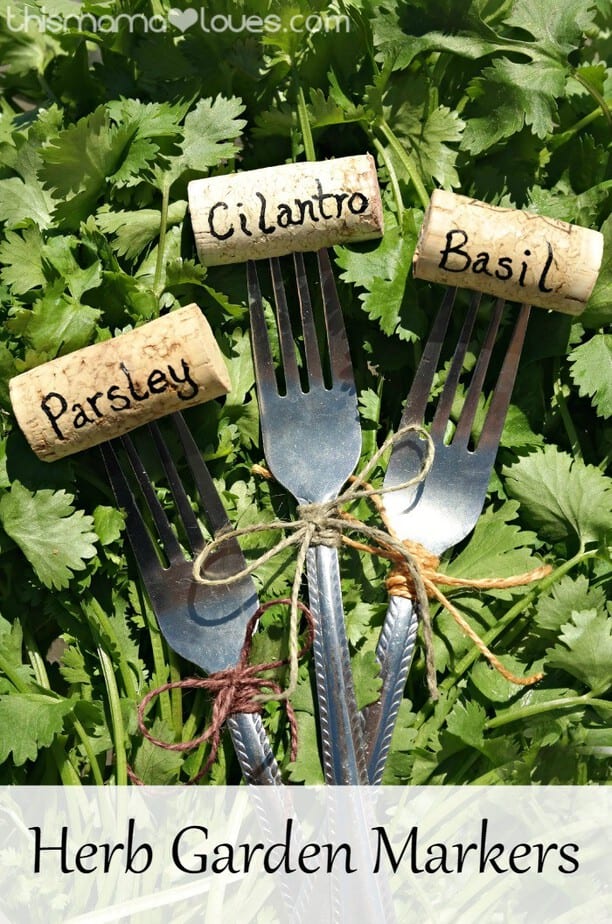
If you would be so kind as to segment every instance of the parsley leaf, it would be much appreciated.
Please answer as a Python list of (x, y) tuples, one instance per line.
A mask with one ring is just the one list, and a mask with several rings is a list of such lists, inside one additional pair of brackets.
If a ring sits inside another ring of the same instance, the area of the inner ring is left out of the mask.
[(548, 662), (550, 666), (564, 669), (568, 673), (587, 685), (596, 692), (602, 692), (612, 686), (612, 621), (608, 616), (593, 609), (574, 613), (570, 622), (563, 627), (558, 644), (548, 652)]
[(596, 335), (570, 353), (568, 358), (571, 365), (570, 373), (574, 382), (577, 386), (580, 394), (590, 398), (600, 417), (607, 418), (612, 417), (612, 335), (602, 333)]
[(563, 624), (569, 621), (574, 611), (594, 609), (603, 613), (606, 603), (605, 594), (602, 588), (592, 586), (584, 575), (580, 575), (576, 579), (566, 576), (553, 587), (548, 595), (541, 598), (538, 602), (534, 618), (534, 622), (538, 628), (547, 631), (558, 632)]
[[(533, 551), (535, 537), (534, 533), (521, 530), (519, 526), (512, 522), (518, 515), (519, 505), (514, 501), (509, 501), (500, 508), (488, 507), (479, 519), (468, 544), (452, 561), (446, 569), (451, 576), (467, 578), (508, 577), (528, 571), (538, 566), (539, 562), (534, 558)], [(490, 593), (503, 598), (522, 592), (522, 588), (513, 588), (506, 590), (491, 590)]]
[(0, 696), (0, 763), (3, 763), (11, 753), (16, 766), (20, 766), (29, 760), (35, 760), (40, 748), (48, 747), (62, 730), (65, 717), (73, 710), (73, 703), (69, 700), (54, 699), (47, 695), (34, 693), (14, 693), (10, 695)]
[(41, 176), (47, 188), (51, 190), (58, 203), (55, 210), (55, 218), (60, 225), (70, 228), (77, 228), (80, 221), (88, 217), (106, 187), (106, 180), (117, 171), (129, 149), (130, 135), (129, 129), (112, 125), (105, 107), (101, 105), (92, 113), (60, 132), (43, 150)]
[(548, 446), (541, 452), (530, 454), (515, 464), (504, 469), (505, 485), (510, 495), (520, 501), (521, 516), (544, 538), (551, 542), (567, 541), (574, 537), (579, 539), (581, 546), (590, 542), (604, 542), (612, 529), (610, 514), (612, 507), (612, 482), (595, 466), (587, 465), (552, 446)]
[(74, 497), (63, 490), (55, 492), (46, 488), (33, 494), (18, 481), (14, 481), (9, 491), (0, 498), (0, 521), (6, 532), (19, 547), (34, 569), (39, 579), (46, 587), (60, 589), (68, 586), (74, 572), (84, 569), (86, 561), (94, 556), (96, 536), (93, 530), (93, 518), (74, 508)]
[(20, 233), (7, 231), (4, 241), (0, 245), (0, 263), (2, 267), (0, 274), (3, 282), (17, 295), (21, 295), (33, 289), (44, 286), (46, 279), (43, 269), (42, 262), (43, 239), (37, 226), (33, 226)]
[(414, 327), (410, 317), (408, 298), (410, 294), (409, 272), (417, 237), (417, 228), (420, 223), (421, 213), (416, 211), (404, 213), (403, 223), (401, 229), (392, 213), (385, 213), (385, 236), (373, 249), (338, 247), (336, 261), (342, 270), (341, 278), (345, 283), (358, 285), (365, 290), (359, 297), (364, 310), (372, 320), (376, 320), (386, 335), (398, 334), (404, 341), (414, 339)]

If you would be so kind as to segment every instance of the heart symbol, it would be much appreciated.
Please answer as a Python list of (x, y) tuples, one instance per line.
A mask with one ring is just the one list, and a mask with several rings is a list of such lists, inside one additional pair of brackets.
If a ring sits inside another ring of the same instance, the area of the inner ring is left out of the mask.
[(188, 8), (183, 11), (172, 8), (168, 14), (168, 21), (183, 33), (197, 22), (198, 18), (198, 13), (196, 9), (192, 8)]

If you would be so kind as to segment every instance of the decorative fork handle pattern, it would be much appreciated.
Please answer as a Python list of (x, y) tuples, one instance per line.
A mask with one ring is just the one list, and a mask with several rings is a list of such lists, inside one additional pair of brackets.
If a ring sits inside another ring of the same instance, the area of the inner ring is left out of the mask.
[(307, 551), (307, 570), (310, 606), (316, 621), (316, 629), (313, 647), (321, 729), (324, 771), (327, 783), (333, 785), (368, 785), (367, 766), (361, 719), (357, 706), (350, 664), (349, 652), (345, 629), (337, 549), (321, 545)]
[(238, 713), (229, 717), (227, 723), (238, 760), (244, 777), (247, 783), (253, 785), (271, 785), (278, 786), (282, 785), (281, 773), (270, 746), (269, 740), (265, 731), (259, 714), (248, 714)]
[(415, 648), (418, 625), (417, 610), (412, 600), (402, 597), (391, 596), (384, 623), (379, 640), (376, 654), (381, 667), (382, 686), (379, 700), (364, 711), (364, 734), (368, 749), (368, 777), (371, 785), (379, 785), (381, 782), (405, 685)]

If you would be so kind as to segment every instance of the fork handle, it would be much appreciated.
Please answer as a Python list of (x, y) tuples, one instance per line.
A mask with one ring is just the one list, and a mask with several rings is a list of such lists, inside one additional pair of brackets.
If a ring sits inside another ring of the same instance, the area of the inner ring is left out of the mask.
[(228, 718), (227, 723), (239, 763), (246, 782), (252, 785), (282, 785), (281, 773), (273, 753), (259, 714), (253, 714), (235, 713)]
[(330, 785), (368, 785), (367, 766), (361, 719), (357, 706), (345, 629), (337, 549), (322, 545), (307, 550), (307, 570), (310, 608), (317, 623), (313, 647), (323, 754), (323, 763), (326, 781)]
[(414, 653), (418, 626), (417, 609), (409, 598), (391, 596), (377, 648), (376, 655), (381, 667), (382, 686), (379, 700), (364, 710), (364, 731), (368, 754), (368, 777), (371, 785), (380, 785), (408, 673)]

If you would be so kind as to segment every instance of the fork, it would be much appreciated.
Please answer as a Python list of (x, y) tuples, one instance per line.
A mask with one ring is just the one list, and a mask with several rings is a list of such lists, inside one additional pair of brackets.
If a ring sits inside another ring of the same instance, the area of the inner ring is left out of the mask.
[[(475, 449), (469, 449), (471, 432), (505, 305), (501, 298), (495, 302), (484, 341), (480, 350), (452, 439), (445, 445), (445, 438), (465, 358), (480, 305), (480, 294), (472, 293), (471, 300), (433, 418), (430, 433), (434, 449), (433, 463), (424, 481), (411, 487), (382, 495), (385, 511), (391, 526), (400, 540), (410, 539), (419, 543), (438, 556), (465, 538), (475, 526), (482, 510), (515, 379), (531, 308), (522, 304), (492, 395), (484, 424)], [(380, 784), (416, 640), (417, 622), (416, 608), (411, 600), (392, 596), (377, 648), (377, 657), (381, 666), (382, 687), (380, 699), (365, 711), (365, 737), (368, 744), (368, 772), (371, 785)], [(400, 426), (422, 424), (452, 311), (456, 290), (448, 289), (436, 317), (408, 396)], [(383, 487), (394, 487), (418, 475), (424, 459), (425, 442), (410, 432), (394, 443)]]
[[(317, 253), (332, 386), (325, 384), (303, 256), (294, 253), (294, 266), (306, 364), (307, 390), (302, 388), (287, 301), (278, 258), (270, 260), (284, 387), (279, 390), (263, 307), (261, 291), (255, 262), (248, 263), (247, 278), (253, 351), (264, 453), (274, 477), (302, 504), (321, 503), (335, 499), (356, 465), (361, 452), (361, 435), (352, 365), (340, 306), (327, 250)], [(325, 779), (330, 784), (359, 785), (368, 782), (362, 726), (356, 700), (345, 628), (337, 550), (323, 544), (308, 550), (306, 563), (310, 607), (316, 622), (314, 654)]]
[[(138, 567), (161, 631), (172, 649), (210, 674), (237, 663), (244, 642), (246, 626), (258, 606), (256, 590), (251, 577), (229, 584), (202, 585), (192, 578), (193, 560), (203, 548), (205, 539), (172, 457), (157, 423), (141, 429), (149, 433), (166, 476), (190, 554), (185, 553), (157, 496), (149, 475), (132, 439), (126, 436), (101, 446), (104, 462), (117, 503), (126, 510), (126, 529)], [(235, 714), (228, 718), (227, 723), (244, 777), (251, 784), (281, 785), (281, 775), (259, 715)], [(181, 414), (171, 416), (210, 526), (216, 535), (230, 525), (221, 500), (195, 442)], [(217, 579), (232, 575), (244, 569), (245, 561), (237, 541), (229, 539), (207, 561), (207, 571)], [(153, 522), (167, 565), (162, 563), (131, 486), (134, 478), (149, 518)], [(124, 470), (121, 459), (122, 449), (128, 459)]]

